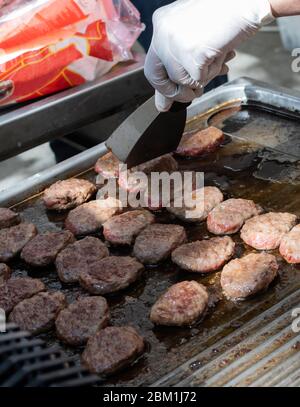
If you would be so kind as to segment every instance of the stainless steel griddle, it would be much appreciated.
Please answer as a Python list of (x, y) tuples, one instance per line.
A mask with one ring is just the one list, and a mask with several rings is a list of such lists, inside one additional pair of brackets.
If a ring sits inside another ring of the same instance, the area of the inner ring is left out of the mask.
[[(120, 294), (108, 297), (112, 315), (112, 323), (118, 325), (131, 323), (143, 334), (147, 342), (146, 352), (133, 366), (108, 379), (91, 376), (81, 368), (79, 361), (82, 349), (73, 349), (60, 344), (52, 332), (30, 340), (37, 341), (43, 355), (55, 350), (57, 357), (53, 363), (36, 361), (35, 369), (25, 369), (23, 363), (34, 358), (35, 354), (30, 352), (28, 342), (24, 346), (21, 361), (12, 353), (5, 366), (9, 366), (9, 374), (0, 371), (0, 379), (5, 376), (6, 383), (28, 385), (46, 385), (87, 384), (111, 386), (153, 385), (224, 386), (300, 386), (300, 334), (292, 331), (292, 310), (300, 307), (300, 267), (287, 265), (276, 252), (280, 265), (280, 276), (266, 292), (242, 302), (232, 302), (223, 298), (220, 287), (220, 272), (204, 276), (184, 272), (170, 262), (146, 269), (143, 279)], [(226, 142), (217, 152), (196, 160), (179, 160), (180, 168), (205, 172), (206, 184), (219, 186), (227, 197), (241, 197), (253, 199), (267, 210), (290, 211), (300, 216), (300, 93), (277, 88), (248, 79), (241, 79), (227, 84), (204, 96), (189, 108), (188, 130), (199, 129), (211, 123), (223, 129), (226, 135)], [(13, 206), (19, 211), (24, 219), (34, 222), (40, 231), (62, 229), (65, 215), (47, 213), (41, 203), (39, 194), (46, 187), (57, 180), (79, 175), (94, 180), (95, 174), (91, 168), (97, 159), (107, 151), (102, 144), (35, 176), (0, 195), (0, 206)], [(211, 303), (206, 318), (190, 329), (154, 327), (148, 317), (151, 306), (162, 292), (172, 284), (186, 279), (194, 279), (205, 284), (211, 295)], [(83, 292), (78, 286), (65, 286), (59, 282), (54, 268), (39, 271), (33, 270), (18, 260), (11, 263), (15, 275), (28, 275), (41, 278), (50, 289), (62, 290), (70, 301)], [(204, 225), (185, 225), (189, 239), (193, 240), (210, 237)], [(238, 257), (250, 251), (241, 241), (239, 236), (235, 235)], [(157, 214), (158, 221), (181, 223), (163, 211)], [(130, 254), (130, 249), (112, 249), (113, 254)], [(20, 336), (15, 326), (7, 335)], [(16, 372), (23, 372), (21, 380), (15, 378)], [(76, 373), (81, 376), (70, 381), (69, 377)], [(1, 337), (0, 333), (0, 360), (1, 356)]]

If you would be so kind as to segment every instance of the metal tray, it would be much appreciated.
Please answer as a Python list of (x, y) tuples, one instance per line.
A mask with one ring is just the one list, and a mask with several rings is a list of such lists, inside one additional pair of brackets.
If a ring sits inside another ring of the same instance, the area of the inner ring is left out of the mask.
[[(122, 117), (122, 112), (134, 110), (144, 99), (149, 97), (153, 94), (153, 90), (144, 75), (143, 69), (145, 56), (141, 54), (134, 54), (134, 60), (119, 64), (108, 73), (100, 78), (77, 87), (71, 88), (36, 101), (27, 102), (21, 105), (15, 105), (0, 108), (0, 160), (14, 156), (33, 147), (56, 138), (68, 135), (76, 130), (82, 131), (82, 127), (98, 121), (102, 119), (99, 141), (104, 141), (101, 137), (103, 131), (107, 131), (102, 122), (106, 122), (106, 126), (114, 128), (106, 119), (111, 116), (117, 123)], [(86, 127), (84, 133), (90, 135), (91, 129)]]
[[(252, 385), (270, 386), (279, 385), (297, 386), (300, 382), (300, 335), (292, 331), (292, 310), (300, 306), (300, 268), (286, 264), (275, 251), (280, 264), (280, 276), (268, 290), (244, 302), (230, 302), (223, 297), (220, 287), (220, 272), (204, 276), (186, 273), (168, 261), (156, 267), (147, 268), (142, 280), (120, 294), (108, 297), (112, 315), (112, 324), (134, 324), (147, 340), (147, 351), (133, 366), (110, 378), (101, 380), (101, 384), (106, 386), (161, 385), (231, 386)], [(219, 186), (227, 197), (242, 197), (253, 199), (267, 210), (290, 211), (300, 216), (300, 138), (300, 95), (246, 79), (242, 79), (226, 85), (208, 94), (192, 105), (189, 114), (188, 130), (201, 128), (209, 123), (222, 127), (227, 136), (226, 141), (217, 152), (196, 160), (179, 160), (180, 168), (205, 172), (206, 184)], [(93, 179), (95, 175), (90, 168), (99, 156), (105, 153), (105, 147), (100, 145), (26, 181), (22, 185), (4, 193), (0, 198), (0, 205), (15, 206), (21, 213), (24, 219), (34, 222), (40, 231), (62, 228), (65, 215), (47, 213), (41, 203), (38, 193), (55, 180), (77, 175)], [(187, 279), (195, 279), (207, 286), (211, 294), (211, 302), (208, 313), (204, 319), (190, 329), (154, 327), (148, 317), (151, 306), (162, 292), (172, 284)], [(79, 287), (61, 285), (52, 266), (46, 270), (33, 270), (17, 259), (11, 264), (15, 275), (28, 275), (41, 278), (49, 288), (62, 290), (70, 301), (83, 292)], [(74, 356), (78, 363), (82, 349), (73, 349), (60, 344), (53, 333), (40, 336), (49, 346), (55, 344), (68, 355)], [(189, 239), (194, 240), (209, 237), (205, 224), (193, 225), (185, 224)], [(243, 245), (238, 234), (233, 237), (237, 244), (237, 257), (251, 250)], [(158, 222), (179, 222), (163, 211), (157, 214)], [(116, 254), (130, 253), (130, 249), (111, 249)]]

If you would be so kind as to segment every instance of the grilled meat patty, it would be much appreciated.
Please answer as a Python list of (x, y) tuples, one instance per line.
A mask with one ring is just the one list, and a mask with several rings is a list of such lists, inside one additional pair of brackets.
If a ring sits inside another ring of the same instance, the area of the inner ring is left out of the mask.
[(115, 292), (126, 288), (140, 277), (144, 267), (135, 258), (126, 256), (110, 256), (92, 264), (89, 268), (82, 270), (79, 277), (79, 281), (82, 287), (92, 294), (97, 295), (102, 295)]
[(9, 317), (9, 321), (17, 324), (22, 329), (29, 332), (34, 335), (49, 331), (54, 325), (56, 318), (59, 313), (66, 305), (66, 300), (64, 294), (60, 292), (42, 292), (22, 301), (15, 306)]
[[(198, 189), (202, 188), (202, 183), (203, 179), (201, 175), (200, 178), (195, 171), (188, 171), (188, 173), (184, 171), (176, 171), (176, 173), (172, 172), (168, 175), (169, 177), (169, 182), (164, 182), (158, 180), (157, 184), (153, 186), (151, 182), (148, 182), (148, 187), (141, 194), (141, 200), (144, 207), (146, 207), (152, 211), (156, 211), (164, 208), (169, 208), (176, 198), (178, 203), (179, 198), (182, 205), (182, 197), (187, 196), (188, 194), (189, 191), (196, 191)], [(186, 187), (185, 182), (189, 182), (188, 186), (189, 190), (188, 192), (185, 188)], [(187, 173), (189, 177), (187, 179)], [(164, 179), (167, 181), (167, 178)]]
[(183, 245), (174, 250), (172, 254), (172, 261), (183, 269), (193, 272), (206, 273), (217, 270), (221, 267), (233, 256), (235, 249), (235, 244), (231, 238), (227, 236), (223, 237), (217, 237), (207, 240), (197, 241)]
[(159, 173), (165, 172), (170, 173), (178, 170), (178, 164), (171, 154), (167, 154), (149, 161), (136, 167), (135, 167), (128, 171), (122, 171), (119, 175), (119, 186), (123, 189), (130, 192), (134, 192), (146, 188), (149, 181), (145, 179), (145, 183), (140, 183), (135, 173), (142, 172), (148, 177), (154, 172)]
[(19, 214), (9, 209), (5, 208), (0, 208), (0, 229), (7, 228), (14, 226), (20, 223), (21, 221)]
[(223, 201), (223, 195), (221, 191), (216, 187), (212, 187), (208, 186), (195, 191), (192, 193), (190, 198), (191, 202), (183, 203), (182, 207), (176, 207), (173, 201), (171, 205), (167, 210), (183, 221), (192, 222), (200, 222), (205, 220), (210, 212), (219, 204)]
[(36, 236), (37, 232), (36, 228), (33, 224), (29, 223), (21, 223), (21, 224), (5, 229), (0, 230), (0, 262), (6, 262), (10, 260), (19, 254), (27, 243)]
[(103, 224), (103, 232), (105, 239), (114, 244), (126, 245), (130, 245), (134, 240), (137, 235), (148, 225), (154, 223), (155, 219), (153, 214), (146, 210), (133, 210), (113, 217)]
[(207, 220), (207, 227), (210, 232), (217, 235), (228, 234), (233, 234), (239, 231), (243, 225), (246, 220), (261, 213), (262, 209), (251, 200), (241, 199), (230, 199), (221, 203), (214, 208), (209, 214)]
[(252, 253), (240, 259), (234, 259), (225, 266), (221, 274), (221, 285), (226, 296), (234, 299), (245, 298), (255, 294), (260, 291), (267, 288), (277, 275), (278, 271), (278, 264), (274, 255), (265, 253)]
[(119, 211), (121, 207), (120, 201), (113, 198), (106, 198), (108, 199), (98, 200), (92, 201), (82, 205), (70, 211), (66, 219), (65, 224), (66, 229), (70, 230), (74, 235), (83, 235), (95, 233), (100, 231), (102, 227), (105, 222)]
[(153, 159), (145, 163), (139, 165), (133, 168), (132, 171), (138, 171), (143, 172), (148, 175), (149, 175), (154, 172), (172, 172), (177, 170), (178, 169), (178, 165), (177, 161), (173, 158), (172, 154), (166, 154), (159, 157)]
[(259, 250), (272, 250), (278, 248), (285, 234), (287, 233), (295, 226), (297, 218), (295, 215), (288, 213), (278, 213), (270, 212), (250, 219), (246, 222), (241, 231), (241, 237), (246, 244)]
[(287, 262), (293, 264), (299, 264), (300, 262), (300, 225), (296, 225), (290, 232), (285, 235), (281, 241), (280, 248), (279, 247), (280, 253)]
[(107, 326), (110, 317), (108, 304), (105, 298), (98, 296), (100, 297), (82, 297), (61, 311), (58, 316), (55, 323), (57, 336), (64, 342), (72, 346), (79, 346), (85, 344), (92, 335), (96, 334), (101, 329)]
[(0, 263), (0, 285), (8, 280), (11, 276), (12, 271), (11, 270), (6, 264), (2, 263)]
[(140, 233), (136, 239), (133, 251), (135, 257), (144, 264), (156, 264), (168, 258), (173, 250), (182, 244), (183, 244), (186, 239), (186, 234), (184, 228), (181, 226), (169, 224), (152, 224), (147, 227)]
[(153, 306), (151, 310), (150, 318), (152, 322), (158, 325), (175, 326), (189, 326), (196, 322), (204, 313), (208, 305), (208, 300), (209, 296), (205, 287), (195, 281), (185, 281), (176, 284), (170, 287), (158, 300)]
[(209, 128), (199, 131), (191, 133), (185, 133), (182, 138), (180, 143), (176, 151), (176, 154), (187, 157), (197, 157), (215, 151), (224, 140), (224, 135), (222, 131), (214, 127), (209, 127)]
[(4, 310), (7, 314), (11, 312), (14, 307), (20, 302), (25, 299), (29, 298), (38, 293), (45, 290), (45, 286), (43, 282), (37, 279), (26, 277), (13, 277), (1, 285), (0, 286), (0, 308)]
[(105, 244), (100, 240), (94, 237), (87, 237), (70, 245), (69, 245), (57, 255), (55, 263), (58, 275), (61, 281), (65, 283), (75, 283), (79, 281), (79, 275), (81, 271), (90, 269), (91, 265), (105, 257), (109, 256), (109, 251)]
[(144, 351), (144, 341), (134, 328), (127, 326), (123, 327), (106, 327), (105, 329), (101, 330), (89, 339), (82, 356), (82, 363), (87, 367), (90, 372), (103, 375), (107, 375), (112, 374), (131, 364)]
[(89, 181), (82, 179), (73, 178), (57, 182), (44, 191), (43, 201), (47, 209), (52, 210), (66, 210), (74, 208), (84, 203), (90, 199), (96, 192), (96, 186)]
[(28, 242), (23, 249), (21, 253), (21, 257), (24, 261), (32, 266), (37, 267), (45, 267), (53, 263), (57, 257), (58, 253), (71, 243), (75, 242), (75, 237), (71, 232), (67, 231), (60, 231), (58, 232), (48, 232), (38, 235)]
[(109, 152), (103, 156), (99, 158), (95, 165), (95, 172), (102, 175), (105, 179), (116, 178), (119, 176), (119, 167), (122, 163), (121, 162), (112, 152)]

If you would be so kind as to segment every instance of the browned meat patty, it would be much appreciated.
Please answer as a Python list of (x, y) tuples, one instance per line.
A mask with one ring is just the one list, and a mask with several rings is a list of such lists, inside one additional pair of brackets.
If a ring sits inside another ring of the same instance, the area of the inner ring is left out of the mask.
[(58, 254), (55, 262), (58, 275), (61, 281), (65, 283), (75, 283), (79, 281), (79, 276), (80, 272), (90, 268), (92, 264), (100, 260), (105, 257), (109, 256), (109, 251), (105, 244), (100, 240), (94, 237), (87, 237), (70, 245)]
[(175, 326), (189, 326), (196, 322), (204, 313), (208, 305), (208, 294), (205, 287), (195, 281), (185, 281), (176, 284), (170, 287), (158, 300), (154, 305), (151, 310), (150, 318), (152, 322), (158, 325)]
[(278, 271), (278, 265), (275, 256), (265, 253), (252, 253), (240, 259), (234, 259), (224, 267), (221, 276), (221, 285), (226, 296), (234, 299), (245, 298), (257, 293), (262, 290), (267, 288), (277, 275)]
[[(166, 183), (158, 182), (154, 189), (150, 182), (148, 182), (148, 187), (141, 193), (143, 205), (142, 206), (147, 208), (153, 211), (159, 210), (163, 208), (168, 208), (175, 199), (182, 201), (183, 196), (187, 195), (187, 191), (184, 190), (184, 183), (186, 179), (186, 171), (177, 171), (170, 174), (169, 175), (170, 182)], [(188, 171), (192, 186), (191, 184), (190, 191), (195, 191), (198, 189), (202, 188), (202, 177), (197, 177), (197, 173), (194, 171)], [(175, 184), (176, 179), (179, 179), (180, 182)]]
[(288, 234), (285, 235), (281, 241), (280, 248), (280, 253), (287, 262), (293, 264), (299, 264), (300, 262), (300, 225), (296, 225)]
[(82, 357), (82, 362), (90, 372), (97, 374), (106, 375), (112, 374), (129, 365), (136, 360), (136, 358), (142, 354), (144, 349), (144, 341), (134, 328), (127, 326), (123, 327), (107, 327), (100, 331), (90, 338), (84, 351)]
[(165, 224), (154, 224), (150, 225), (141, 232), (136, 239), (133, 252), (135, 257), (144, 264), (156, 264), (168, 258), (173, 250), (182, 244), (186, 239), (186, 234), (184, 229), (182, 226)]
[(278, 248), (285, 234), (287, 233), (295, 226), (297, 218), (295, 215), (288, 213), (278, 213), (270, 212), (250, 219), (246, 222), (241, 231), (241, 237), (246, 244), (259, 250), (272, 250)]
[(233, 256), (235, 249), (235, 244), (231, 238), (227, 236), (223, 237), (218, 237), (207, 240), (197, 241), (183, 245), (174, 250), (172, 254), (172, 261), (183, 269), (193, 272), (206, 273), (218, 270), (221, 267)]
[(8, 280), (11, 276), (11, 270), (6, 264), (0, 263), (0, 284), (1, 284)]
[(90, 268), (82, 271), (79, 278), (81, 286), (94, 295), (102, 295), (115, 292), (126, 288), (140, 277), (141, 273), (143, 270), (143, 265), (138, 262), (135, 258), (124, 256), (125, 257), (117, 256), (110, 256), (112, 257), (107, 257), (97, 262), (92, 264)]
[[(185, 221), (192, 222), (200, 222), (206, 219), (209, 213), (219, 204), (223, 201), (223, 194), (218, 188), (214, 187), (204, 187), (204, 188), (197, 190), (193, 192), (191, 197), (191, 201), (186, 204), (184, 202), (182, 207), (176, 207), (173, 202), (168, 209), (169, 213), (170, 212), (180, 219)], [(199, 193), (199, 198), (197, 197), (197, 193)]]
[(156, 217), (146, 210), (133, 210), (117, 216), (115, 216), (108, 220), (103, 226), (103, 232), (105, 239), (114, 244), (126, 245), (130, 245), (134, 240), (137, 235), (148, 225), (154, 223)]
[(217, 235), (228, 234), (233, 234), (239, 231), (243, 225), (246, 220), (261, 213), (262, 209), (251, 200), (239, 199), (230, 199), (221, 203), (214, 208), (209, 214), (207, 220), (207, 227), (210, 232)]
[(145, 174), (149, 175), (153, 172), (161, 172), (163, 171), (168, 172), (172, 172), (177, 170), (178, 168), (178, 164), (171, 154), (166, 154), (164, 155), (159, 157), (151, 160), (145, 163), (141, 164), (131, 170), (136, 171), (144, 172)]
[(162, 156), (135, 167), (128, 171), (122, 171), (119, 175), (119, 186), (125, 190), (132, 192), (146, 188), (147, 184), (140, 184), (140, 183), (135, 175), (136, 172), (143, 172), (146, 176), (150, 176), (154, 171), (159, 173), (164, 172), (171, 173), (178, 170), (178, 164), (171, 154), (167, 154)]
[(122, 163), (121, 162), (113, 153), (109, 152), (102, 157), (100, 157), (96, 163), (95, 168), (95, 172), (101, 174), (104, 178), (108, 179), (113, 178), (117, 178), (119, 175), (119, 167)]
[(57, 182), (50, 187), (44, 191), (43, 201), (48, 210), (65, 210), (74, 208), (84, 203), (90, 199), (96, 192), (96, 186), (92, 183), (86, 180), (82, 179), (71, 178), (67, 180)]
[(25, 299), (29, 298), (38, 293), (45, 290), (45, 286), (43, 282), (37, 279), (26, 277), (18, 277), (14, 278), (11, 278), (6, 282), (0, 286), (0, 308), (4, 310), (7, 314), (11, 312), (14, 307), (20, 302)]
[(17, 324), (22, 329), (29, 332), (34, 335), (51, 330), (53, 327), (57, 316), (62, 309), (66, 307), (66, 300), (64, 294), (60, 292), (43, 292), (22, 301), (14, 308), (9, 317), (9, 321)]
[(209, 128), (199, 131), (195, 133), (188, 133), (184, 134), (180, 143), (176, 151), (177, 154), (181, 156), (192, 157), (196, 157), (208, 153), (215, 151), (224, 140), (224, 135), (222, 131), (214, 127), (209, 127)]
[(59, 252), (65, 248), (66, 246), (75, 241), (75, 237), (71, 232), (67, 231), (61, 231), (57, 232), (47, 232), (43, 234), (39, 234), (26, 244), (21, 253), (21, 257), (24, 261), (32, 266), (37, 267), (44, 267), (52, 264), (55, 260)]
[(19, 214), (9, 209), (5, 208), (0, 208), (0, 229), (7, 228), (19, 224), (21, 220)]
[(71, 304), (60, 312), (55, 322), (57, 335), (63, 342), (73, 346), (79, 346), (85, 344), (89, 338), (95, 334), (101, 329), (107, 326), (110, 317), (108, 304), (105, 298), (101, 297), (81, 297), (75, 302)]
[(10, 260), (19, 254), (27, 243), (37, 235), (37, 231), (36, 227), (32, 224), (28, 223), (22, 223), (7, 229), (0, 230), (0, 262), (6, 262)]
[(84, 235), (99, 232), (106, 221), (117, 213), (120, 209), (120, 201), (112, 198), (107, 198), (107, 199), (91, 201), (91, 202), (84, 204), (73, 210), (69, 212), (65, 222), (65, 227), (69, 230), (76, 235)]

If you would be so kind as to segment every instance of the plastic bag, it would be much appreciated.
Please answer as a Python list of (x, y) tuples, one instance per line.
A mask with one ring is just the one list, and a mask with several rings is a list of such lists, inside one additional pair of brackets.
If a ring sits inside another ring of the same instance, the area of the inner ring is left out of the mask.
[(130, 49), (143, 29), (139, 13), (129, 0), (0, 0), (0, 105), (5, 105), (17, 102), (23, 102), (38, 97), (44, 96), (94, 79), (98, 76), (107, 73), (116, 63), (132, 58)]

